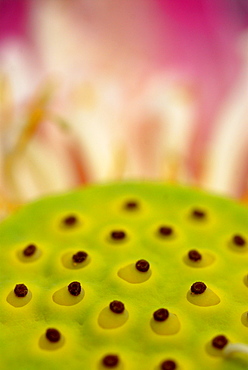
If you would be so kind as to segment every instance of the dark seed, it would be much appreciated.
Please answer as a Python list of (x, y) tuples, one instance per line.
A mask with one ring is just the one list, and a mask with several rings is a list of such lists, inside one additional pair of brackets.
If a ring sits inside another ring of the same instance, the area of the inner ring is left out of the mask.
[(146, 272), (148, 271), (150, 266), (149, 264), (150, 263), (145, 260), (140, 260), (136, 262), (136, 266), (135, 264), (137, 270), (141, 272)]
[(197, 219), (204, 219), (206, 217), (206, 213), (203, 211), (199, 209), (194, 209), (192, 212), (192, 216)]
[(78, 282), (73, 282), (69, 284), (68, 289), (69, 293), (74, 296), (78, 296), (81, 292), (81, 284)]
[(55, 329), (51, 328), (47, 329), (46, 333), (46, 337), (50, 342), (55, 343), (59, 341), (61, 337), (61, 335), (59, 331)]
[(223, 335), (218, 335), (220, 336), (216, 336), (212, 341), (212, 345), (216, 348), (219, 349), (223, 349), (227, 344), (228, 343), (228, 339)]
[(138, 207), (138, 203), (135, 201), (129, 201), (125, 203), (124, 208), (128, 210), (136, 210)]
[(28, 257), (32, 256), (35, 252), (37, 248), (36, 247), (34, 244), (32, 244), (28, 245), (23, 251), (23, 254), (27, 257)]
[(245, 246), (246, 242), (246, 241), (243, 237), (239, 235), (235, 235), (233, 238), (233, 243), (238, 246)]
[(196, 261), (194, 262), (201, 260), (202, 258), (201, 254), (196, 250), (192, 250), (188, 252), (188, 256), (191, 261)]
[(26, 296), (28, 292), (28, 287), (27, 289), (26, 285), (22, 284), (17, 284), (15, 287), (14, 292), (17, 297), (24, 297)]
[(73, 226), (77, 223), (77, 219), (76, 216), (70, 215), (71, 216), (66, 216), (68, 217), (64, 218), (63, 222), (65, 225), (71, 227), (69, 226)]
[(159, 231), (160, 235), (164, 236), (168, 236), (172, 235), (173, 231), (174, 230), (170, 227), (166, 226), (161, 226), (158, 231)]
[(84, 262), (88, 256), (88, 254), (87, 253), (83, 251), (80, 251), (78, 252), (72, 256), (73, 263), (75, 263), (75, 264)]
[(112, 231), (111, 234), (111, 238), (115, 240), (122, 240), (126, 237), (126, 233), (123, 231)]
[(159, 309), (153, 313), (153, 316), (156, 321), (160, 321), (161, 322), (166, 320), (169, 316), (169, 311), (166, 309), (162, 308), (160, 309)]
[(105, 367), (116, 367), (118, 365), (119, 361), (119, 359), (117, 355), (108, 355), (103, 358), (102, 362)]
[(109, 306), (111, 311), (117, 314), (119, 314), (123, 313), (123, 312), (125, 308), (124, 304), (122, 302), (118, 301), (114, 300), (116, 301), (112, 301)]
[(172, 360), (167, 360), (163, 362), (160, 367), (161, 369), (162, 370), (175, 370), (177, 367), (176, 363)]
[(198, 282), (194, 283), (191, 287), (191, 292), (194, 294), (198, 294), (198, 295), (203, 293), (206, 290), (207, 286), (202, 282)]

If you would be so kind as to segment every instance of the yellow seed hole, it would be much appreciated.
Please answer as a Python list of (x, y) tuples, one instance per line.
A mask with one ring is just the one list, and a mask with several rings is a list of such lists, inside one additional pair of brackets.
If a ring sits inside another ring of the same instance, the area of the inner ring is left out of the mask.
[(39, 342), (39, 347), (43, 350), (51, 351), (56, 350), (57, 350), (63, 347), (65, 343), (65, 339), (62, 335), (59, 341), (54, 343), (49, 341), (46, 337), (46, 335), (44, 334), (40, 337)]
[(248, 327), (248, 312), (247, 311), (243, 313), (241, 317), (241, 321), (244, 326)]
[(32, 298), (32, 294), (30, 290), (28, 290), (28, 292), (25, 297), (17, 297), (13, 289), (8, 295), (6, 299), (8, 303), (12, 305), (14, 307), (18, 308), (22, 307), (26, 305), (30, 302)]
[(127, 310), (126, 309), (122, 312), (123, 313), (117, 314), (111, 311), (109, 307), (105, 307), (100, 313), (98, 319), (98, 323), (102, 328), (107, 329), (114, 329), (120, 327), (125, 324), (128, 319), (129, 315)]
[(216, 348), (213, 346), (212, 341), (210, 341), (206, 344), (205, 348), (207, 353), (212, 356), (217, 357), (225, 357), (225, 355), (224, 348), (226, 347), (222, 348), (223, 349)]
[(211, 265), (215, 261), (215, 257), (211, 254), (207, 252), (203, 252), (202, 254), (201, 252), (201, 259), (194, 261), (189, 258), (188, 254), (183, 257), (183, 260), (185, 264), (191, 267), (196, 268), (203, 268)]
[(25, 250), (28, 250), (28, 247), (30, 247), (33, 245), (30, 245), (23, 249), (19, 249), (16, 254), (17, 254), (17, 258), (22, 262), (25, 263), (29, 263), (34, 262), (40, 258), (42, 254), (41, 250), (39, 249), (35, 246), (33, 247), (35, 248), (33, 253), (29, 255), (26, 253), (25, 255)]
[(110, 367), (115, 369), (116, 370), (122, 370), (124, 369), (124, 365), (122, 361), (119, 359), (118, 363), (114, 366), (108, 366), (104, 365), (103, 360), (103, 359), (99, 361), (97, 369), (100, 370), (106, 370), (107, 368), (111, 368)]
[(77, 263), (73, 260), (73, 255), (74, 255), (77, 253), (72, 251), (67, 253), (62, 256), (62, 263), (64, 266), (65, 267), (69, 269), (80, 269), (86, 267), (90, 262), (90, 258), (87, 254), (87, 257), (83, 262)]
[(220, 299), (211, 289), (207, 288), (206, 289), (202, 294), (194, 294), (189, 290), (187, 293), (187, 298), (189, 302), (195, 305), (205, 307), (216, 305), (220, 303)]
[(171, 313), (170, 312), (168, 318), (164, 321), (157, 321), (153, 318), (151, 319), (150, 324), (152, 329), (156, 334), (161, 335), (173, 335), (179, 332), (181, 326), (178, 318), (175, 314)]
[(77, 296), (71, 295), (68, 290), (68, 288), (67, 286), (60, 289), (53, 294), (52, 298), (54, 302), (60, 305), (67, 306), (71, 306), (77, 304), (83, 300), (85, 293), (83, 289), (81, 287), (81, 291), (79, 295)]
[(149, 270), (145, 272), (141, 272), (137, 270), (134, 263), (133, 263), (121, 268), (118, 272), (118, 276), (124, 280), (130, 283), (137, 284), (142, 283), (146, 281), (150, 278), (152, 273), (150, 268)]

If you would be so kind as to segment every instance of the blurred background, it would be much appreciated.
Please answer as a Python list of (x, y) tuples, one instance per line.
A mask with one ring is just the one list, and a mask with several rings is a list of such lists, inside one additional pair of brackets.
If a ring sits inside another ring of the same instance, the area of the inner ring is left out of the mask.
[(90, 183), (132, 179), (143, 179), (166, 181), (197, 186), (221, 194), (246, 200), (248, 192), (248, 0), (36, 0), (0, 0), (0, 204), (2, 214), (9, 212), (18, 205), (43, 195), (63, 191)]

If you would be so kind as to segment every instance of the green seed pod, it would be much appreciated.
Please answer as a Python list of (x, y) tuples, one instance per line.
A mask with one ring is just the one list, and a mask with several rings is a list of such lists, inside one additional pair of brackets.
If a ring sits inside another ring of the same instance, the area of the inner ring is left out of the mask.
[(80, 369), (101, 370), (112, 368), (117, 370), (160, 369), (193, 370), (205, 369), (218, 370), (243, 370), (248, 368), (248, 359), (240, 352), (247, 352), (248, 344), (248, 277), (248, 210), (242, 204), (193, 189), (155, 183), (121, 183), (110, 185), (95, 185), (63, 195), (48, 197), (27, 205), (0, 224), (0, 292), (1, 296), (0, 315), (0, 341), (1, 347), (0, 368), (13, 370), (44, 369), (76, 370)]

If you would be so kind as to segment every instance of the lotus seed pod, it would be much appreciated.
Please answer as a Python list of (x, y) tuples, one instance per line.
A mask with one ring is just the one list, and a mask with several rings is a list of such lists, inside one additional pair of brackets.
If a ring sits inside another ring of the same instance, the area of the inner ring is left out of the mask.
[(201, 369), (222, 370), (244, 370), (248, 368), (248, 357), (245, 353), (248, 347), (248, 210), (243, 205), (198, 190), (156, 183), (119, 183), (119, 184), (91, 186), (62, 195), (48, 197), (25, 206), (0, 224), (0, 291), (1, 295), (0, 316), (0, 368), (16, 370), (46, 369), (129, 370), (197, 370)]

